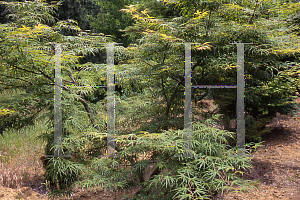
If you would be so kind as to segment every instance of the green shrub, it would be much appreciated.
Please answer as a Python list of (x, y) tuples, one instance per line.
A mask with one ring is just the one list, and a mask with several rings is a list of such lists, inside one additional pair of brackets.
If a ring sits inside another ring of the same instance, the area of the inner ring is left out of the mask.
[[(226, 137), (233, 138), (231, 132), (209, 127), (214, 121), (210, 119), (204, 124), (198, 122), (194, 124), (192, 133), (190, 157), (184, 157), (184, 147), (183, 130), (171, 130), (160, 133), (150, 133), (122, 135), (115, 138), (117, 147), (117, 157), (113, 157), (103, 158), (95, 157), (87, 162), (85, 166), (81, 168), (82, 172), (79, 176), (79, 180), (73, 183), (88, 189), (96, 187), (114, 190), (121, 190), (130, 188), (134, 186), (140, 185), (141, 189), (130, 199), (188, 199), (192, 198), (207, 199), (219, 192), (232, 189), (239, 190), (246, 190), (249, 186), (254, 187), (251, 181), (245, 181), (237, 174), (242, 173), (240, 169), (248, 169), (252, 166), (249, 157), (239, 157), (235, 156), (235, 149), (231, 148), (227, 143)], [(144, 174), (150, 171), (150, 178), (146, 179)], [(142, 159), (138, 158), (145, 153), (147, 156)]]
[(266, 127), (266, 126), (273, 118), (274, 117), (270, 117), (254, 119), (251, 115), (247, 115), (245, 118), (245, 138), (246, 142), (261, 142), (263, 134), (269, 133), (275, 128), (270, 127)]

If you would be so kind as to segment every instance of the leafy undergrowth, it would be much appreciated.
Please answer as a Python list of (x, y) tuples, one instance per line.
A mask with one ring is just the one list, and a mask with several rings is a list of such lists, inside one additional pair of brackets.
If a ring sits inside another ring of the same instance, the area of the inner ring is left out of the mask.
[[(217, 200), (241, 199), (266, 199), (300, 199), (300, 151), (299, 142), (300, 136), (299, 132), (300, 128), (300, 117), (295, 117), (279, 115), (267, 126), (275, 127), (271, 133), (264, 136), (263, 141), (263, 147), (259, 147), (257, 152), (253, 153), (253, 169), (244, 171), (243, 179), (258, 181), (257, 185), (259, 189), (236, 194), (220, 194), (213, 198)], [(13, 134), (9, 131), (6, 132), (7, 138), (0, 140), (1, 164), (0, 168), (1, 172), (0, 185), (0, 199), (47, 199), (45, 186), (41, 182), (43, 172), (42, 164), (39, 158), (43, 153), (43, 144), (37, 144), (30, 135), (35, 133), (37, 136), (44, 123), (40, 122), (40, 129), (38, 125), (33, 129), (24, 129), (22, 133), (27, 133), (24, 138), (24, 135), (20, 136), (21, 132)], [(70, 199), (102, 199), (106, 200), (121, 199), (121, 196), (127, 194), (131, 196), (141, 189), (138, 185), (137, 187), (121, 192), (114, 192), (99, 190), (88, 191), (77, 188), (74, 190), (75, 194)], [(68, 198), (59, 198), (63, 200)], [(294, 101), (300, 102), (298, 99)], [(149, 172), (146, 177), (150, 175)]]

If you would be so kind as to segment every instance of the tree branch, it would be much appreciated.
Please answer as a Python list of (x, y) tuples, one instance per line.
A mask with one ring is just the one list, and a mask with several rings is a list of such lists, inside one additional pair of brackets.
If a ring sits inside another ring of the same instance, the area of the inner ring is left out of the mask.
[[(81, 92), (79, 92), (81, 97), (83, 98), (78, 98), (78, 99), (83, 105), (85, 109), (88, 114), (88, 116), (94, 128), (96, 128), (100, 133), (101, 131), (98, 125), (95, 124), (95, 121), (91, 114), (92, 114), (87, 102), (85, 100)], [(70, 71), (68, 71), (68, 75), (71, 79), (74, 84), (77, 85), (77, 83), (75, 79), (73, 77)], [(115, 150), (118, 152), (122, 151), (116, 144), (115, 146)], [(133, 157), (131, 156), (128, 158), (131, 163), (135, 162), (134, 161)], [(63, 88), (68, 91), (69, 91), (69, 89), (65, 87)], [(110, 143), (107, 145), (111, 145)]]
[(53, 79), (49, 76), (42, 72), (43, 73), (39, 73), (32, 71), (19, 67), (15, 65), (13, 67), (17, 68), (18, 69), (23, 70), (30, 73), (39, 75), (43, 75), (50, 80), (52, 81), (50, 82), (54, 82), (54, 79)]
[(183, 83), (184, 77), (182, 77), (179, 79), (174, 76), (170, 74), (166, 74), (168, 75), (173, 79), (175, 80), (180, 84), (184, 86), (186, 85), (184, 84)]
[[(81, 92), (82, 91), (79, 91), (79, 95), (83, 98), (78, 98), (78, 99), (83, 105), (85, 109), (88, 114), (89, 119), (90, 119), (93, 126), (95, 128), (100, 132), (101, 132), (101, 131), (98, 125), (95, 124), (95, 121), (93, 117), (92, 118), (92, 114), (88, 104), (84, 98)], [(68, 71), (68, 75), (71, 79), (74, 84), (77, 85), (77, 84), (70, 71)], [(68, 91), (70, 90), (65, 87), (64, 88), (64, 89)]]
[(164, 92), (165, 90), (164, 85), (163, 76), (161, 79), (162, 89), (163, 89), (162, 92), (163, 90), (163, 95), (164, 95), (167, 102), (168, 102), (168, 99), (166, 93)]
[(8, 78), (10, 78), (20, 80), (22, 81), (31, 83), (32, 85), (34, 84), (30, 81), (22, 79), (22, 78), (10, 76), (8, 75), (2, 75)]
[(67, 81), (69, 80), (62, 79), (62, 81), (73, 84), (73, 82), (71, 81)]
[(170, 99), (171, 100), (167, 102), (167, 109), (165, 115), (168, 116), (170, 109), (172, 104), (170, 104), (174, 101), (176, 94), (178, 91), (179, 90), (177, 86), (180, 84), (178, 82), (175, 87), (176, 88), (172, 95)]
[(258, 7), (258, 0), (256, 0), (256, 5), (254, 9), (253, 13), (250, 18), (248, 22), (249, 24), (252, 23), (253, 17), (254, 19), (255, 12)]
[(52, 78), (48, 75), (43, 72), (42, 70), (38, 69), (41, 73), (43, 75), (50, 80), (53, 81), (53, 78)]

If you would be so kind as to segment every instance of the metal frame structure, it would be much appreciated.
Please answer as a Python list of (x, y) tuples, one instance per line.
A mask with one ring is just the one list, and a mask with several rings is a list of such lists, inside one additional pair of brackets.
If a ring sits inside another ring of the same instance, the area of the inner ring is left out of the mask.
[[(237, 44), (237, 85), (198, 85), (192, 86), (191, 83), (192, 74), (191, 65), (191, 44), (197, 44), (195, 43), (178, 43), (181, 44), (185, 44), (185, 100), (184, 123), (185, 156), (190, 156), (189, 151), (191, 144), (190, 142), (192, 130), (192, 126), (191, 119), (192, 111), (191, 88), (237, 88), (237, 135), (237, 156), (245, 156), (245, 134), (244, 105), (245, 80), (244, 63), (244, 44), (252, 44), (250, 43), (230, 43), (233, 44)], [(114, 136), (115, 128), (115, 115), (114, 111), (115, 105), (114, 92), (115, 88), (114, 71), (114, 45), (119, 43), (107, 43), (107, 86), (100, 86), (103, 87), (107, 87), (107, 156), (114, 156), (115, 146)], [(70, 157), (70, 155), (62, 155), (61, 142), (62, 144), (62, 130), (61, 95), (62, 87), (69, 87), (62, 85), (61, 74), (61, 44), (55, 44), (55, 103), (54, 107), (55, 111), (54, 120), (54, 144), (55, 146), (54, 155), (46, 155), (46, 157)], [(75, 86), (78, 87), (92, 87), (90, 86)]]

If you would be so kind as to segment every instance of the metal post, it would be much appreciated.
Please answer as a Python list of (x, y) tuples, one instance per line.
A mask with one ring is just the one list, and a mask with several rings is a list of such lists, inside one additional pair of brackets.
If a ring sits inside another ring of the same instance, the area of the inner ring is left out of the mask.
[(193, 156), (191, 155), (192, 145), (191, 141), (192, 139), (192, 133), (191, 116), (192, 112), (191, 93), (191, 72), (192, 74), (191, 65), (191, 43), (185, 43), (185, 74), (184, 72), (185, 80), (185, 104), (184, 123), (184, 137), (185, 145), (184, 143), (185, 149), (185, 156)]
[(237, 136), (236, 134), (237, 140), (237, 155), (240, 156), (244, 156), (245, 154), (245, 129), (244, 110), (245, 110), (244, 103), (245, 84), (245, 80), (244, 59), (244, 43), (237, 43), (237, 102), (236, 106), (237, 118)]
[(62, 118), (61, 99), (61, 91), (62, 87), (61, 72), (61, 44), (55, 44), (55, 94), (54, 111), (55, 109), (54, 118), (54, 157), (57, 157), (62, 156)]
[(115, 151), (114, 130), (115, 126), (114, 111), (114, 103), (115, 105), (114, 92), (115, 88), (114, 83), (114, 44), (110, 42), (107, 46), (107, 156), (113, 156), (115, 155), (114, 151)]

